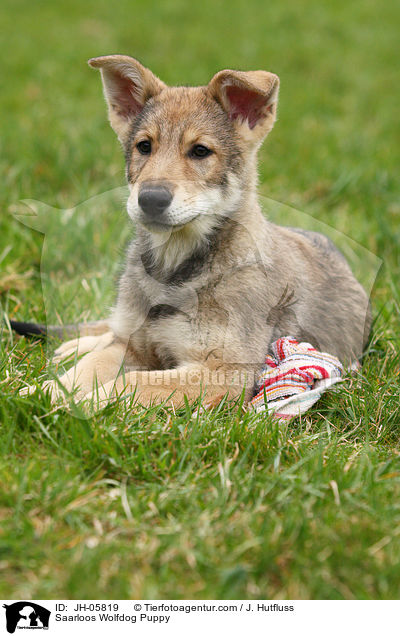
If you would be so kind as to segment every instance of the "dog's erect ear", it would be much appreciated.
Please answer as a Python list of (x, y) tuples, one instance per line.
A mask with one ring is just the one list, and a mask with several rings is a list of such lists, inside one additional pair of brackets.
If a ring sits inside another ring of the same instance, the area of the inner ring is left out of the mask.
[(90, 59), (88, 62), (91, 67), (100, 69), (102, 78), (105, 98), (108, 105), (109, 119), (112, 127), (123, 144), (127, 139), (131, 122), (142, 110), (147, 100), (161, 92), (167, 86), (150, 71), (143, 66), (135, 59), (125, 55), (110, 55)]
[(234, 121), (239, 133), (249, 141), (259, 142), (270, 132), (275, 121), (279, 87), (279, 78), (275, 74), (264, 71), (253, 71), (247, 72), (228, 70), (222, 70), (215, 75), (209, 83), (208, 88), (212, 95), (221, 105), (230, 117)]

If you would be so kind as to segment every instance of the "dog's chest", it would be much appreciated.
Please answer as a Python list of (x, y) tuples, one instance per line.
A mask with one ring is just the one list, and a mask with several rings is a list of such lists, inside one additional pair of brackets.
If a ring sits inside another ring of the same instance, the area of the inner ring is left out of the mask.
[(135, 349), (140, 351), (140, 356), (145, 358), (147, 364), (160, 368), (167, 368), (185, 363), (186, 360), (196, 357), (203, 358), (210, 347), (215, 345), (215, 324), (220, 324), (226, 317), (226, 313), (217, 300), (214, 288), (208, 279), (204, 280), (200, 277), (197, 281), (182, 286), (165, 286), (161, 294), (158, 288), (157, 293), (147, 298), (146, 316), (142, 325), (134, 334)]

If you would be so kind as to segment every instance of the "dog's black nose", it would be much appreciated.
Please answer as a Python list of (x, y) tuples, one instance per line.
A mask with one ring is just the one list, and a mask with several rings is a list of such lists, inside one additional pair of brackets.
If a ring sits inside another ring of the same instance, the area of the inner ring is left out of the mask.
[(152, 217), (158, 216), (163, 213), (172, 201), (173, 195), (167, 187), (163, 185), (144, 185), (140, 191), (138, 198), (138, 202), (144, 213)]

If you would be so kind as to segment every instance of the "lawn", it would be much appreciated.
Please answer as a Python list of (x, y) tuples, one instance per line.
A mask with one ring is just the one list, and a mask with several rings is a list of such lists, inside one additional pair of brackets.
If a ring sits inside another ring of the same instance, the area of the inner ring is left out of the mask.
[[(118, 404), (89, 419), (51, 407), (49, 399), (40, 392), (26, 399), (17, 394), (25, 382), (33, 383), (45, 373), (46, 345), (12, 336), (2, 318), (0, 348), (0, 598), (195, 598), (344, 599), (397, 598), (400, 584), (400, 407), (399, 403), (400, 339), (400, 217), (398, 168), (400, 164), (398, 42), (399, 4), (392, 0), (265, 2), (261, 0), (189, 3), (182, 0), (93, 1), (3, 0), (0, 18), (2, 41), (0, 240), (0, 307), (3, 317), (44, 322), (48, 299), (63, 321), (100, 318), (113, 301), (113, 287), (131, 230), (124, 209), (122, 188), (124, 181), (123, 155), (107, 122), (98, 74), (85, 65), (89, 57), (110, 53), (130, 53), (169, 83), (205, 84), (218, 69), (231, 68), (272, 70), (281, 77), (279, 121), (260, 154), (260, 195), (278, 201), (282, 224), (289, 220), (289, 205), (309, 224), (321, 222), (342, 234), (343, 250), (351, 238), (359, 244), (356, 274), (370, 283), (382, 262), (372, 293), (374, 328), (361, 372), (327, 395), (303, 419), (279, 426), (264, 415), (245, 414), (234, 404), (223, 403), (213, 411), (199, 415), (189, 406), (175, 414), (161, 407), (126, 411)], [(47, 237), (13, 217), (25, 210), (22, 199), (45, 213)], [(75, 209), (52, 235), (51, 219), (60, 218), (53, 209)]]

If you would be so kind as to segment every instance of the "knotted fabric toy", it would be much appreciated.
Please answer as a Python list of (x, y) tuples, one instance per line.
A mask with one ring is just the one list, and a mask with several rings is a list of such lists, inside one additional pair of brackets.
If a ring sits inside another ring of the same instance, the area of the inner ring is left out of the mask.
[(341, 379), (344, 371), (343, 366), (339, 360), (331, 354), (318, 351), (310, 343), (300, 342), (289, 336), (280, 338), (272, 344), (273, 356), (267, 356), (256, 386), (256, 394), (250, 403), (257, 411), (269, 410), (278, 420), (288, 420), (308, 410), (320, 397), (325, 390)]

